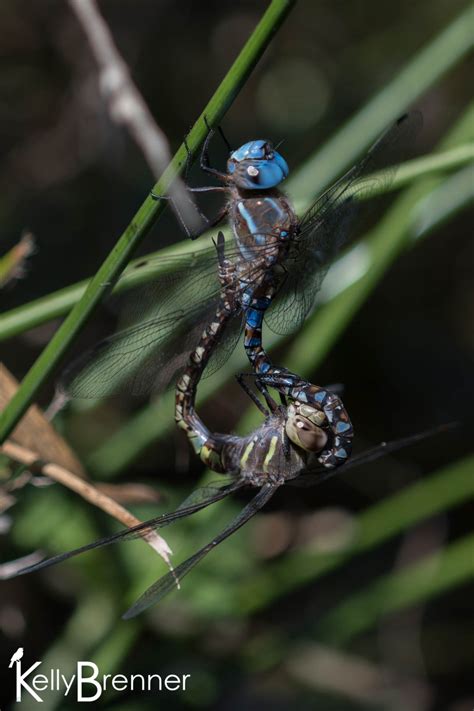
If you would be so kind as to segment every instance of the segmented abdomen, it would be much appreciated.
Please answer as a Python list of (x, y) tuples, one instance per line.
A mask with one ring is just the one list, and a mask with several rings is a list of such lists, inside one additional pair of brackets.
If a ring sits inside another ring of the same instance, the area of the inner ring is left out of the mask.
[(225, 437), (215, 437), (204, 424), (195, 411), (195, 405), (196, 389), (213, 350), (219, 341), (228, 322), (234, 314), (227, 299), (223, 298), (219, 304), (214, 318), (203, 332), (198, 345), (191, 354), (186, 368), (178, 380), (176, 388), (175, 405), (175, 419), (179, 427), (185, 431), (196, 453), (213, 470), (222, 473), (226, 471), (221, 455)]

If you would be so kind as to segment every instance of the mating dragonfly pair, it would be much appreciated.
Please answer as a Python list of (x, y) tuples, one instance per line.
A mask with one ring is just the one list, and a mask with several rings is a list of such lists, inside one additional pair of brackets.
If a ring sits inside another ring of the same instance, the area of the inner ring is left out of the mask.
[[(190, 189), (199, 192), (214, 190), (226, 193), (226, 205), (213, 224), (228, 216), (233, 233), (233, 246), (226, 245), (221, 232), (214, 247), (195, 253), (191, 270), (189, 255), (166, 259), (165, 272), (158, 282), (142, 289), (125, 316), (133, 323), (104, 341), (73, 363), (62, 378), (61, 389), (70, 397), (100, 397), (122, 389), (138, 393), (163, 390), (176, 379), (176, 422), (186, 432), (197, 454), (216, 472), (231, 474), (233, 482), (196, 492), (176, 513), (162, 516), (127, 531), (32, 566), (20, 572), (31, 572), (88, 549), (139, 535), (195, 512), (246, 485), (260, 488), (256, 496), (220, 535), (149, 589), (125, 616), (132, 617), (165, 595), (205, 555), (252, 517), (283, 483), (307, 475), (317, 484), (339, 466), (349, 467), (383, 453), (384, 447), (349, 460), (353, 433), (350, 419), (339, 397), (331, 391), (307, 382), (288, 370), (274, 365), (262, 345), (262, 320), (276, 333), (285, 334), (297, 328), (309, 313), (331, 261), (346, 242), (356, 216), (371, 194), (385, 191), (395, 175), (397, 164), (405, 154), (422, 121), (418, 113), (405, 114), (378, 140), (361, 161), (312, 204), (302, 218), (298, 218), (285, 195), (276, 188), (288, 175), (287, 163), (268, 141), (253, 141), (230, 153), (225, 174), (210, 166), (208, 151), (213, 132), (208, 133), (201, 156), (201, 169), (219, 180), (222, 185)], [(238, 342), (243, 330), (245, 350), (252, 366), (256, 386), (265, 398), (266, 409), (241, 377), (240, 381), (266, 415), (263, 425), (246, 437), (210, 432), (195, 411), (196, 390), (204, 371), (211, 373), (225, 361)], [(271, 397), (268, 387), (280, 393), (281, 406)]]

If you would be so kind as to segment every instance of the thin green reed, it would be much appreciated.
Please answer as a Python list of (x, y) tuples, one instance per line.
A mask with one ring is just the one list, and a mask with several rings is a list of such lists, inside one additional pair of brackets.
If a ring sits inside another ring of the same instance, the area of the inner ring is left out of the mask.
[[(164, 209), (164, 201), (156, 201), (148, 196), (88, 286), (84, 294), (34, 364), (22, 382), (21, 386), (0, 417), (0, 443), (6, 439), (34, 399), (40, 387), (53, 372), (60, 360), (96, 307), (110, 291), (136, 249)], [(207, 134), (206, 122), (211, 126), (217, 126), (239, 92), (277, 30), (294, 4), (294, 0), (273, 0), (224, 79), (187, 136), (188, 149), (194, 156)], [(161, 196), (166, 195), (171, 183), (184, 169), (187, 157), (187, 150), (184, 143), (178, 150), (170, 164), (153, 189), (155, 194)]]

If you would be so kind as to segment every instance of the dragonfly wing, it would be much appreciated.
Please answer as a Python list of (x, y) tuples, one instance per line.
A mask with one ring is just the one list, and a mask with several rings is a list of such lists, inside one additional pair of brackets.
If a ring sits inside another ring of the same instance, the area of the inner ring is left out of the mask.
[[(166, 270), (157, 281), (139, 287), (114, 300), (120, 315), (118, 332), (104, 339), (71, 363), (62, 374), (57, 388), (67, 396), (79, 398), (99, 398), (126, 392), (136, 395), (162, 392), (184, 366), (192, 349), (196, 346), (204, 328), (213, 319), (219, 300), (221, 286), (218, 277), (217, 256), (214, 248), (172, 259), (162, 260), (161, 268)], [(214, 371), (228, 358), (237, 341), (235, 329), (229, 328), (223, 337), (219, 358), (215, 362)]]
[(227, 325), (222, 338), (212, 352), (210, 358), (203, 375), (204, 378), (208, 377), (221, 368), (231, 355), (239, 341), (243, 341), (242, 337), (244, 325), (244, 319), (242, 313), (233, 318)]
[(298, 330), (313, 307), (315, 300), (332, 261), (347, 239), (356, 210), (356, 201), (351, 198), (341, 211), (334, 210), (326, 216), (309, 240), (299, 236), (292, 245), (285, 263), (286, 272), (283, 283), (265, 316), (266, 323), (274, 333), (284, 335)]
[(135, 617), (146, 609), (159, 601), (175, 588), (178, 582), (194, 568), (208, 553), (234, 533), (254, 516), (267, 502), (278, 488), (278, 484), (266, 484), (231, 523), (209, 543), (202, 548), (172, 571), (161, 578), (149, 588), (145, 592), (124, 615), (123, 619), (129, 619)]
[(183, 367), (191, 349), (195, 346), (204, 327), (214, 311), (213, 304), (205, 304), (203, 309), (178, 310), (164, 318), (157, 318), (119, 332), (101, 341), (91, 349), (75, 360), (64, 372), (59, 383), (59, 389), (69, 397), (82, 398), (101, 398), (125, 392), (137, 395), (163, 391), (179, 369)]
[(223, 485), (209, 485), (196, 489), (175, 511), (155, 517), (130, 528), (121, 530), (109, 536), (102, 538), (80, 547), (54, 556), (16, 571), (14, 577), (38, 571), (52, 566), (91, 550), (104, 547), (114, 543), (146, 537), (146, 533), (151, 533), (181, 519), (189, 516), (224, 498), (243, 487), (245, 483), (239, 480), (235, 481), (224, 480)]
[(299, 234), (292, 243), (290, 253), (285, 263), (286, 277), (278, 296), (266, 316), (267, 325), (276, 333), (285, 334), (297, 329), (314, 305), (315, 299), (330, 264), (354, 231), (355, 218), (373, 207), (369, 197), (385, 193), (395, 177), (399, 163), (406, 158), (412, 144), (422, 125), (422, 118), (420, 112), (411, 112), (398, 119), (377, 141), (360, 161), (311, 205), (301, 219)]
[(382, 442), (378, 445), (367, 449), (351, 457), (351, 459), (338, 469), (329, 470), (315, 464), (306, 467), (302, 474), (287, 483), (299, 487), (310, 487), (321, 483), (336, 474), (341, 474), (353, 468), (368, 464), (392, 453), (406, 448), (440, 434), (445, 433), (457, 426), (457, 422), (440, 425), (418, 433), (390, 441)]

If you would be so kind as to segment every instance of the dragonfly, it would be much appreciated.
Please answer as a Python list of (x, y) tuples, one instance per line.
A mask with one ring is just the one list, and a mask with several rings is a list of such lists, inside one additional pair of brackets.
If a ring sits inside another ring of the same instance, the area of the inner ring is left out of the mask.
[[(137, 394), (160, 393), (183, 372), (189, 355), (208, 324), (217, 322), (223, 285), (229, 297), (225, 333), (209, 358), (205, 375), (214, 373), (234, 350), (244, 329), (244, 345), (257, 377), (256, 383), (270, 407), (274, 408), (267, 387), (275, 388), (283, 397), (318, 409), (323, 414), (328, 443), (319, 455), (319, 462), (329, 468), (345, 463), (350, 456), (353, 431), (349, 416), (337, 394), (315, 385), (310, 387), (295, 374), (273, 365), (262, 346), (262, 319), (277, 334), (290, 333), (299, 327), (312, 308), (324, 277), (332, 261), (350, 235), (355, 217), (368, 203), (357, 198), (385, 191), (395, 175), (397, 162), (404, 157), (421, 125), (421, 114), (414, 112), (402, 117), (376, 142), (359, 162), (312, 204), (301, 218), (297, 217), (287, 197), (275, 187), (289, 174), (286, 160), (266, 141), (253, 141), (232, 152), (224, 174), (210, 166), (208, 153), (212, 132), (208, 134), (201, 156), (201, 167), (224, 184), (194, 190), (223, 190), (227, 199), (226, 206), (217, 219), (228, 217), (233, 229), (233, 240), (225, 249), (225, 259), (214, 247), (160, 260), (160, 278), (144, 287), (125, 307), (120, 331), (104, 340), (74, 361), (61, 378), (59, 388), (66, 397), (103, 397), (123, 390)], [(145, 259), (138, 268), (148, 267)]]
[[(321, 412), (307, 404), (297, 402), (281, 406), (267, 413), (262, 424), (249, 435), (243, 436), (210, 432), (195, 410), (196, 391), (207, 362), (226, 329), (226, 320), (222, 319), (207, 328), (189, 358), (185, 369), (177, 384), (176, 395), (176, 418), (178, 425), (185, 430), (196, 452), (207, 465), (216, 472), (229, 475), (228, 479), (217, 485), (210, 485), (194, 491), (175, 512), (164, 514), (112, 535), (68, 552), (63, 553), (17, 571), (16, 575), (30, 573), (61, 562), (86, 551), (122, 541), (144, 536), (173, 522), (188, 516), (246, 487), (257, 488), (257, 493), (232, 522), (206, 545), (151, 586), (123, 616), (127, 619), (134, 617), (163, 598), (212, 550), (243, 526), (267, 503), (277, 490), (286, 483), (298, 481), (302, 485), (319, 484), (340, 469), (329, 470), (317, 460), (317, 453), (325, 446), (327, 435), (320, 426)], [(427, 434), (421, 434), (388, 444), (384, 443), (353, 458), (343, 466), (343, 470), (374, 460), (383, 454), (419, 440)], [(229, 307), (227, 293), (223, 289), (218, 311), (225, 312)], [(221, 233), (217, 245), (222, 255), (223, 237)]]
[[(268, 385), (294, 400), (315, 405), (321, 409), (332, 432), (332, 443), (320, 456), (320, 461), (329, 467), (338, 466), (350, 456), (353, 431), (347, 412), (337, 394), (316, 386), (309, 392), (299, 376), (273, 364), (262, 344), (263, 317), (276, 333), (281, 333), (285, 320), (290, 320), (293, 326), (301, 323), (311, 308), (331, 260), (347, 237), (347, 229), (358, 206), (358, 197), (361, 191), (368, 193), (367, 197), (376, 190), (385, 190), (397, 171), (394, 158), (400, 158), (400, 151), (405, 151), (421, 127), (422, 119), (419, 112), (404, 115), (375, 143), (362, 160), (316, 201), (302, 217), (298, 218), (287, 196), (277, 188), (290, 172), (285, 159), (268, 140), (253, 140), (230, 152), (225, 173), (210, 166), (208, 149), (213, 132), (209, 131), (201, 156), (201, 169), (218, 180), (222, 185), (197, 188), (197, 191), (223, 191), (228, 199), (213, 224), (227, 216), (241, 257), (236, 263), (229, 262), (227, 287), (239, 312), (245, 313), (244, 347), (257, 379), (257, 384), (269, 404)], [(248, 278), (246, 270), (249, 261), (258, 271), (258, 277)], [(277, 292), (281, 297), (271, 310)]]

